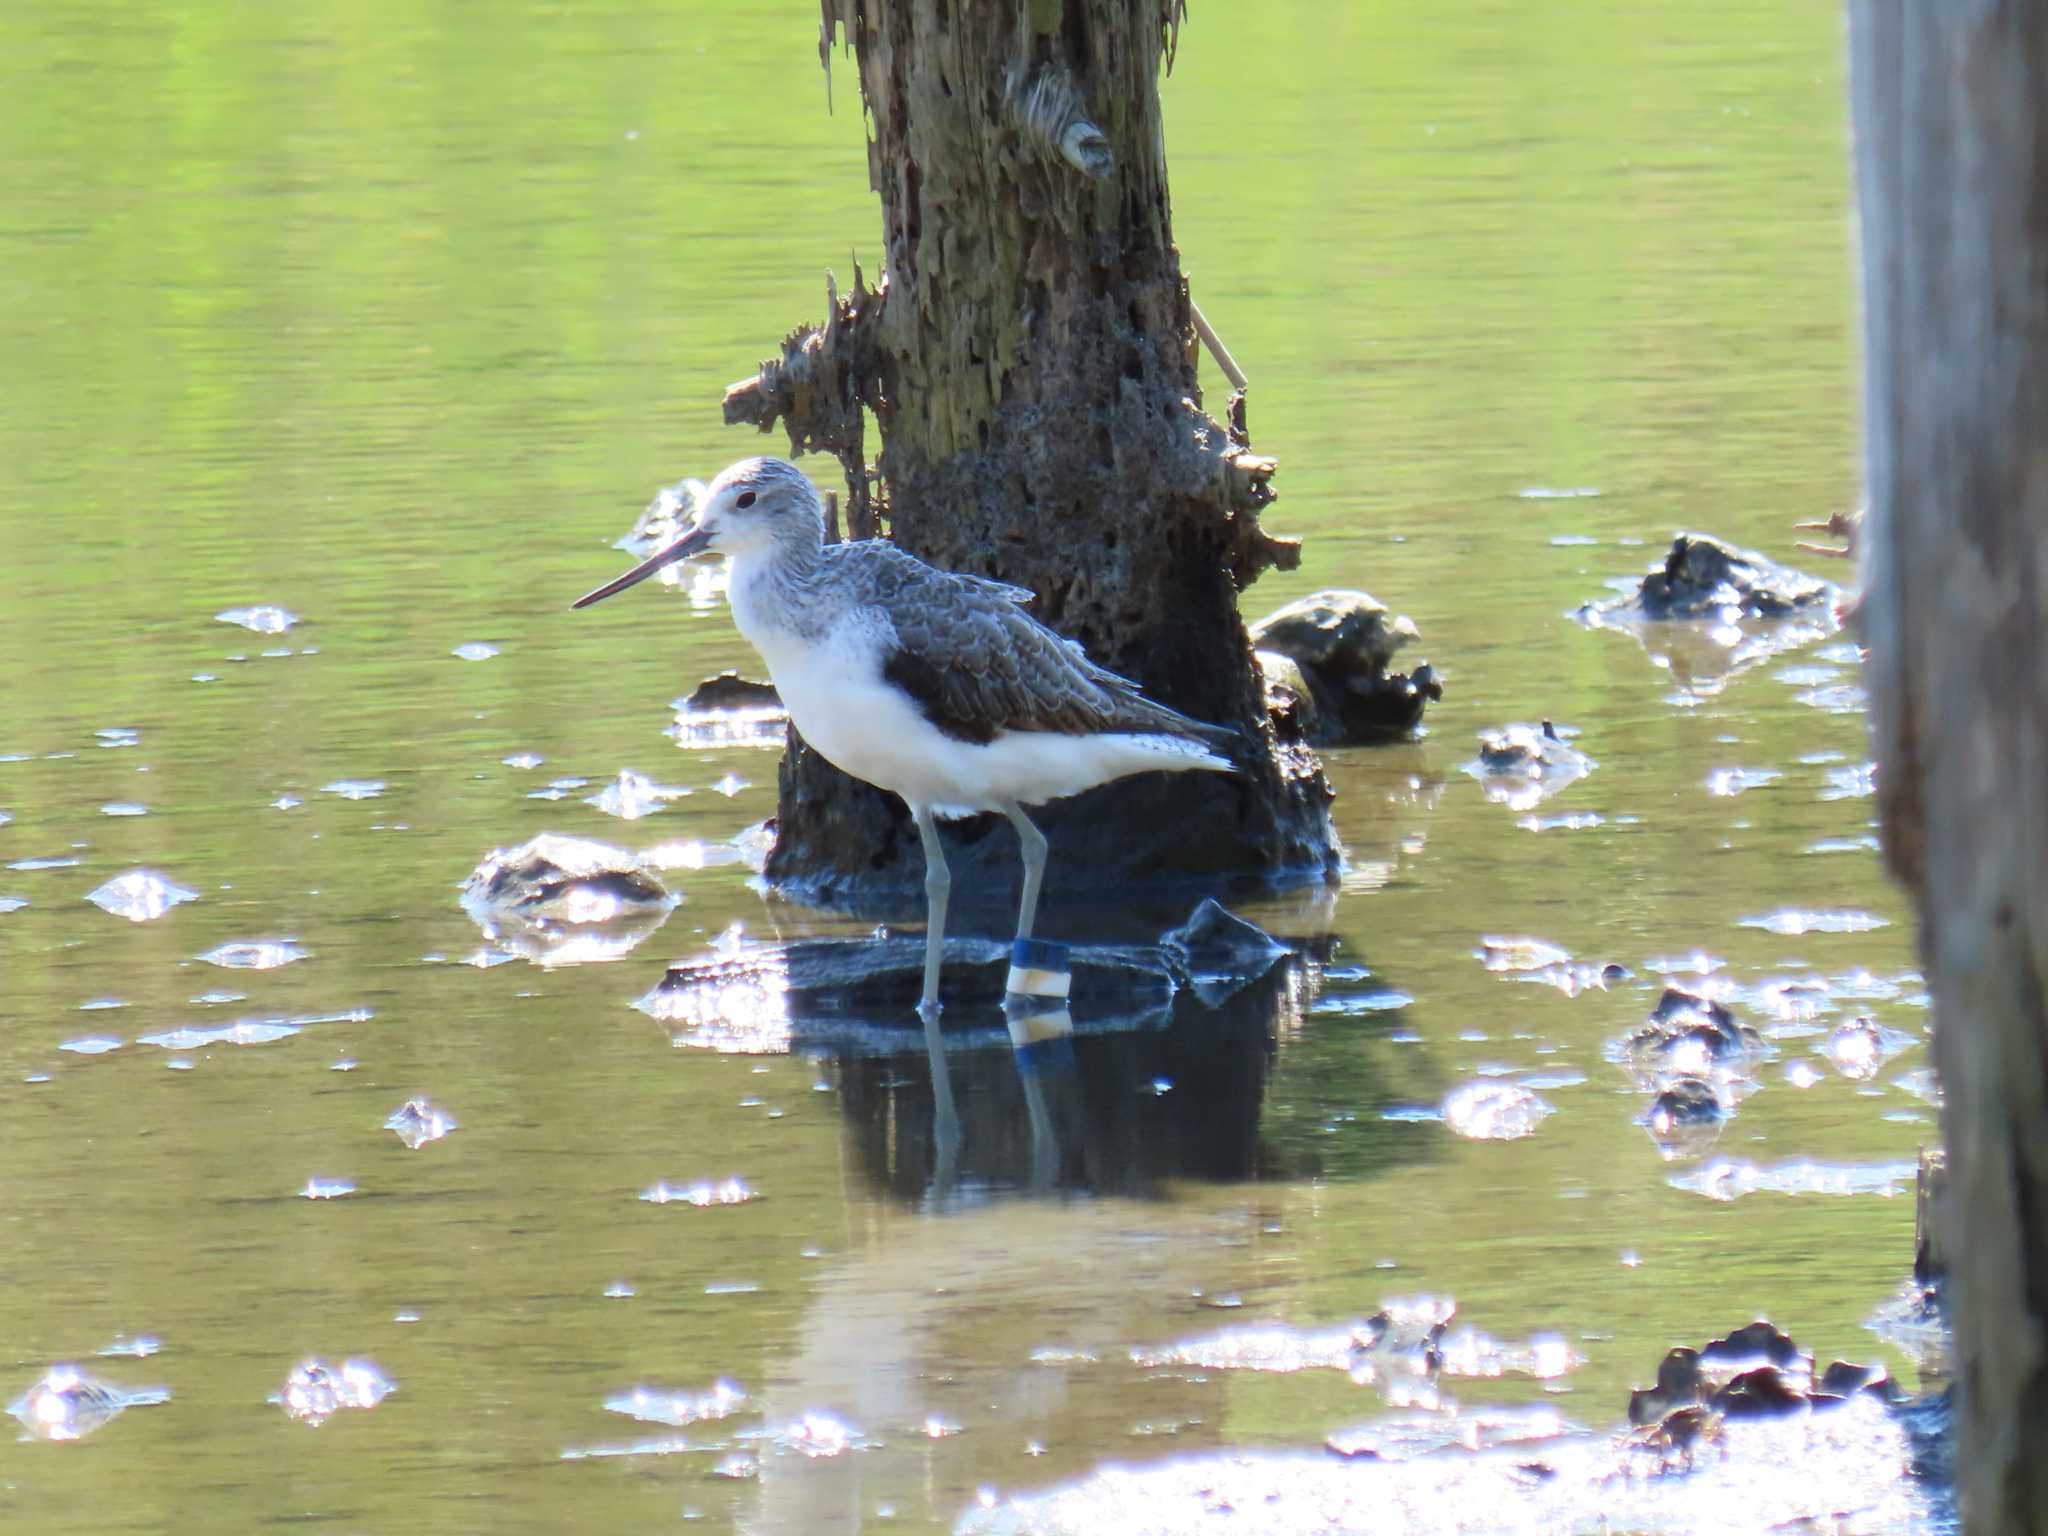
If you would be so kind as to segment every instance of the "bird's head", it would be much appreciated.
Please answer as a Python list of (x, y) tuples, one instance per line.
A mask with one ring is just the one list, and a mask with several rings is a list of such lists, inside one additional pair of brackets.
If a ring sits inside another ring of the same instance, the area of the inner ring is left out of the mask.
[(816, 489), (795, 465), (778, 458), (759, 457), (742, 460), (726, 468), (712, 481), (689, 529), (670, 544), (619, 577), (578, 599), (571, 607), (582, 608), (620, 592), (673, 563), (701, 554), (744, 556), (784, 544), (816, 546), (823, 534), (823, 515)]

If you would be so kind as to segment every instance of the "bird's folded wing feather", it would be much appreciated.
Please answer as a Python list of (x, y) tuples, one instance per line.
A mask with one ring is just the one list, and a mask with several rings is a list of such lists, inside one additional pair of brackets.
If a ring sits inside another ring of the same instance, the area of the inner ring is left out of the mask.
[(915, 698), (923, 714), (943, 731), (959, 739), (985, 743), (1004, 730), (1085, 734), (1107, 731), (1154, 733), (1188, 737), (1222, 737), (1228, 733), (1192, 720), (1144, 697), (1136, 684), (1091, 662), (1081, 648), (1032, 618), (1017, 606), (1031, 595), (1007, 584), (938, 572), (906, 557), (888, 562), (886, 605), (896, 637), (882, 659), (884, 676)]

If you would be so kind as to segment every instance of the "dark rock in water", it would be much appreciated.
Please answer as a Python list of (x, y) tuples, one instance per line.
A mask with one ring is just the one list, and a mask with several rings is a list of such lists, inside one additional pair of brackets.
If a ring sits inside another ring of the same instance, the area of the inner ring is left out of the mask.
[(1298, 739), (1317, 745), (1351, 744), (1402, 737), (1415, 730), (1428, 703), (1442, 698), (1442, 689), (1427, 661), (1404, 674), (1390, 670), (1394, 657), (1420, 635), (1410, 618), (1390, 615), (1384, 605), (1362, 591), (1325, 590), (1291, 603), (1252, 624), (1249, 633), (1267, 682), (1269, 704), (1281, 723), (1300, 733)]
[(1768, 1416), (1792, 1412), (1809, 1405), (1809, 1397), (1789, 1382), (1776, 1367), (1766, 1365), (1738, 1374), (1715, 1394), (1708, 1406), (1713, 1411), (1730, 1418)]
[(1740, 618), (1776, 619), (1809, 611), (1826, 612), (1837, 592), (1832, 584), (1779, 565), (1764, 556), (1698, 533), (1677, 535), (1661, 567), (1644, 576), (1635, 594), (1582, 609), (1613, 615), (1629, 614), (1653, 622), (1713, 619), (1731, 623)]
[(1292, 951), (1254, 924), (1231, 913), (1213, 898), (1205, 898), (1183, 926), (1162, 936), (1161, 947), (1177, 958), (1184, 979), (1205, 1006), (1216, 1007), (1227, 997), (1266, 974)]
[(1771, 562), (1767, 557), (1697, 534), (1678, 536), (1662, 564), (1635, 582), (1610, 583), (1622, 589), (1613, 596), (1581, 605), (1569, 615), (1588, 628), (1617, 630), (1632, 635), (1687, 698), (1710, 696), (1759, 663), (1809, 644), (1834, 632), (1840, 623), (1837, 586)]
[(1811, 1375), (1811, 1362), (1788, 1335), (1767, 1320), (1760, 1319), (1710, 1342), (1699, 1352), (1702, 1370), (1714, 1367), (1746, 1367), (1758, 1361), (1781, 1368), (1799, 1366), (1803, 1361), (1806, 1374)]
[(1448, 1297), (1423, 1296), (1400, 1302), (1389, 1303), (1353, 1330), (1350, 1349), (1355, 1367), (1359, 1355), (1402, 1356), (1411, 1357), (1423, 1373), (1436, 1371), (1441, 1362), (1441, 1345), (1449, 1324), (1456, 1314), (1456, 1303)]
[(1670, 1350), (1658, 1366), (1656, 1386), (1631, 1393), (1628, 1419), (1644, 1435), (1640, 1443), (1680, 1451), (1703, 1437), (1711, 1438), (1723, 1420), (1764, 1418), (1839, 1406), (1861, 1392), (1895, 1403), (1897, 1391), (1881, 1365), (1858, 1366), (1836, 1361), (1816, 1380), (1812, 1357), (1781, 1330), (1761, 1319), (1697, 1350), (1682, 1346)]
[(1537, 726), (1515, 723), (1480, 733), (1478, 758), (1461, 766), (1484, 786), (1488, 797), (1517, 810), (1528, 810), (1547, 797), (1590, 773), (1599, 764), (1571, 744), (1553, 723), (1546, 719)]
[(1662, 1059), (1713, 1062), (1733, 1056), (1759, 1052), (1764, 1043), (1755, 1029), (1739, 1022), (1725, 1005), (1714, 999), (1677, 987), (1667, 987), (1644, 1025), (1628, 1038), (1629, 1049), (1637, 1058), (1653, 1061)]
[(1897, 1401), (1902, 1395), (1901, 1389), (1883, 1365), (1874, 1363), (1858, 1364), (1835, 1360), (1824, 1370), (1814, 1392), (1816, 1403), (1823, 1395), (1838, 1400), (1844, 1400), (1859, 1392), (1879, 1397), (1887, 1401)]
[(464, 884), (464, 905), (548, 916), (564, 922), (604, 921), (621, 907), (655, 906), (671, 900), (660, 879), (632, 853), (594, 840), (543, 833), (516, 847), (490, 852)]
[(619, 958), (661, 926), (678, 901), (634, 853), (597, 841), (544, 833), (515, 848), (492, 851), (465, 882), (460, 902), (489, 941), (538, 964), (555, 965)]
[(689, 711), (760, 710), (778, 710), (783, 707), (778, 693), (771, 683), (753, 681), (742, 677), (736, 671), (728, 670), (701, 682), (683, 702), (681, 707)]
[(1702, 1398), (1698, 1350), (1680, 1345), (1670, 1350), (1659, 1364), (1654, 1387), (1632, 1391), (1627, 1414), (1632, 1425), (1642, 1426), (1653, 1422), (1676, 1406), (1697, 1404)]
[(1642, 1122), (1668, 1158), (1701, 1150), (1713, 1140), (1727, 1113), (1713, 1084), (1700, 1077), (1688, 1075), (1668, 1081), (1656, 1095)]
[(1724, 1033), (1733, 1033), (1737, 1027), (1733, 1014), (1718, 1000), (1685, 988), (1667, 985), (1649, 1016), (1649, 1022), (1658, 1025), (1672, 1025), (1703, 1020)]

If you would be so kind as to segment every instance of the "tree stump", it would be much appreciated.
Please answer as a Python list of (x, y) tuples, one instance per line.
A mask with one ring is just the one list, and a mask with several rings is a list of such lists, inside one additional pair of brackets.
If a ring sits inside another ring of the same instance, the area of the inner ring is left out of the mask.
[[(1242, 731), (1241, 775), (1143, 775), (1049, 807), (1042, 822), (1054, 845), (1049, 889), (1249, 876), (1326, 878), (1337, 860), (1325, 780), (1307, 748), (1276, 742), (1235, 597), (1269, 565), (1292, 566), (1299, 551), (1260, 527), (1275, 463), (1250, 451), (1238, 395), (1228, 427), (1202, 411), (1194, 317), (1172, 239), (1158, 85), (1176, 35), (1179, 0), (1071, 0), (1010, 5), (909, 0), (825, 0), (821, 54), (842, 34), (855, 57), (871, 130), (870, 172), (883, 209), (884, 267), (879, 284), (829, 292), (825, 325), (799, 328), (757, 374), (727, 390), (726, 420), (785, 426), (792, 450), (831, 453), (847, 474), (849, 537), (888, 532), (906, 549), (943, 568), (1000, 578), (1035, 591), (1034, 613), (1174, 709)], [(770, 880), (806, 899), (840, 905), (921, 890), (922, 852), (899, 801), (833, 770), (793, 736), (783, 767)], [(948, 829), (957, 893), (1008, 890), (1017, 856), (1010, 833), (986, 818)], [(867, 414), (882, 436), (873, 473), (864, 459)]]

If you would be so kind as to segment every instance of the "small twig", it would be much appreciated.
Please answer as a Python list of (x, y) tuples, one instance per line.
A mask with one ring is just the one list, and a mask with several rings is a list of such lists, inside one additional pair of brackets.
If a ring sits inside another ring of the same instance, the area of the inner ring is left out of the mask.
[(1243, 372), (1197, 305), (1190, 299), (1189, 306), (1195, 330), (1222, 372), (1235, 389), (1242, 391), (1248, 387), (1248, 381)]

